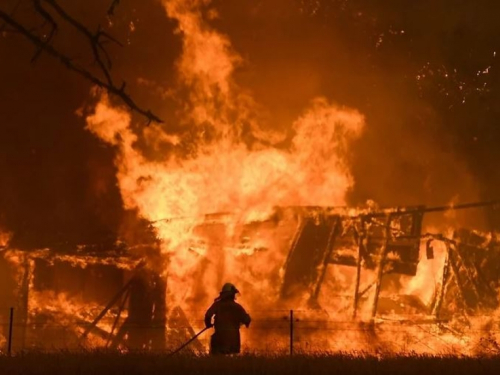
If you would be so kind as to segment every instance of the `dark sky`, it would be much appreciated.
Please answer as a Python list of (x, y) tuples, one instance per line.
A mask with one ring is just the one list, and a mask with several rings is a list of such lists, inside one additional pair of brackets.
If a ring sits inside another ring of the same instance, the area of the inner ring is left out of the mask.
[[(359, 205), (371, 198), (383, 205), (426, 204), (444, 204), (455, 198), (462, 202), (499, 197), (500, 175), (497, 166), (499, 155), (499, 80), (500, 26), (496, 18), (500, 9), (496, 1), (395, 0), (391, 1), (351, 0), (312, 1), (304, 0), (215, 0), (211, 3), (219, 12), (219, 17), (212, 21), (213, 26), (229, 36), (234, 48), (246, 61), (235, 73), (237, 83), (251, 91), (268, 113), (269, 126), (285, 130), (315, 96), (323, 95), (340, 104), (355, 108), (366, 115), (367, 125), (364, 135), (352, 148), (351, 163), (356, 184), (349, 196), (350, 203)], [(4, 34), (0, 39), (0, 225), (14, 232), (16, 241), (22, 245), (42, 246), (55, 242), (86, 243), (115, 236), (125, 218), (116, 182), (112, 150), (84, 129), (84, 120), (75, 113), (89, 102), (90, 84), (44, 54), (34, 63), (30, 63), (35, 48), (18, 35)], [(133, 98), (166, 120), (163, 126), (174, 132), (175, 101), (163, 94), (175, 83), (174, 63), (180, 52), (180, 39), (159, 1), (122, 0), (109, 26), (106, 20), (106, 3), (100, 0), (78, 1), (60, 1), (69, 11), (93, 29), (99, 23), (107, 26), (112, 34), (125, 43), (124, 47), (110, 46), (114, 77), (126, 80)], [(62, 27), (55, 37), (55, 45), (80, 63), (94, 70), (90, 56), (79, 37)], [(15, 16), (24, 22), (35, 22), (28, 3), (22, 3)], [(1, 9), (10, 10), (15, 1), (9, 0)], [(138, 125), (145, 121), (137, 116)]]

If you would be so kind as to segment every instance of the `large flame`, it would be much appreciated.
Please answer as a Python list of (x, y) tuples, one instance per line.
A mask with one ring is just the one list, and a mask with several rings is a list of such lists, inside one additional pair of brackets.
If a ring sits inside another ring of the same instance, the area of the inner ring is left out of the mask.
[[(143, 217), (153, 222), (169, 218), (174, 220), (157, 222), (158, 235), (163, 241), (163, 252), (169, 256), (168, 282), (171, 299), (188, 310), (203, 309), (226, 279), (250, 286), (242, 298), (247, 302), (262, 307), (262, 299), (272, 302), (278, 293), (279, 269), (283, 264), (286, 255), (278, 239), (264, 235), (259, 240), (268, 251), (252, 260), (245, 256), (254, 250), (231, 247), (234, 238), (241, 235), (241, 224), (267, 218), (275, 206), (295, 206), (312, 205), (335, 206), (344, 205), (346, 192), (354, 185), (348, 166), (349, 144), (361, 134), (365, 120), (358, 111), (333, 104), (325, 98), (315, 98), (285, 134), (279, 134), (260, 121), (259, 107), (249, 93), (235, 83), (232, 74), (242, 59), (232, 48), (229, 39), (211, 27), (202, 15), (215, 13), (207, 11), (208, 1), (164, 1), (168, 16), (178, 21), (178, 31), (183, 43), (183, 49), (177, 63), (179, 96), (186, 92), (176, 120), (185, 130), (180, 137), (170, 134), (168, 127), (153, 126), (134, 132), (130, 116), (125, 110), (111, 105), (106, 95), (102, 95), (93, 115), (87, 118), (88, 129), (106, 142), (117, 147), (118, 180), (125, 207), (138, 210)], [(194, 227), (209, 213), (232, 213), (223, 229), (214, 225), (211, 244), (193, 245)], [(159, 142), (168, 143), (170, 151), (153, 160), (146, 158), (147, 151), (156, 150)]]
[[(355, 282), (355, 267), (329, 267), (318, 300), (323, 310), (309, 310), (308, 300), (294, 300), (291, 305), (277, 303), (283, 279), (282, 273), (293, 234), (300, 223), (290, 211), (282, 210), (278, 225), (268, 220), (275, 207), (306, 206), (344, 206), (346, 194), (354, 183), (349, 167), (349, 147), (363, 132), (364, 116), (356, 110), (339, 106), (322, 97), (312, 98), (310, 104), (283, 134), (266, 122), (265, 111), (247, 90), (237, 85), (233, 74), (244, 61), (232, 47), (229, 38), (211, 27), (210, 22), (217, 14), (208, 0), (163, 0), (168, 16), (176, 20), (183, 48), (176, 65), (178, 80), (178, 112), (169, 124), (176, 122), (175, 131), (156, 125), (137, 130), (132, 123), (131, 116), (123, 109), (112, 105), (107, 96), (103, 94), (92, 115), (87, 118), (88, 129), (104, 141), (116, 147), (119, 186), (126, 208), (135, 209), (145, 218), (155, 223), (157, 233), (162, 242), (162, 252), (168, 260), (164, 274), (168, 276), (168, 306), (180, 306), (192, 322), (198, 321), (224, 281), (236, 282), (243, 292), (242, 302), (258, 319), (278, 321), (283, 318), (281, 309), (296, 308), (304, 321), (311, 320), (309, 331), (302, 334), (299, 345), (305, 349), (360, 350), (367, 346), (384, 351), (422, 351), (442, 353), (475, 346), (452, 333), (444, 334), (435, 327), (423, 328), (420, 324), (403, 330), (383, 329), (373, 336), (370, 330), (345, 321), (352, 308), (351, 289)], [(388, 279), (386, 289), (380, 296), (390, 303), (392, 292), (409, 298), (394, 301), (400, 311), (415, 311), (414, 304), (428, 305), (439, 282), (446, 252), (443, 246), (436, 246), (436, 259), (427, 261), (421, 255), (416, 277), (399, 276)], [(359, 317), (371, 318), (371, 297), (360, 308)], [(364, 272), (361, 283), (368, 286), (375, 273)], [(412, 319), (426, 321), (426, 314), (421, 310)], [(259, 227), (248, 233), (248, 225), (259, 220)], [(342, 341), (336, 339), (337, 330), (343, 330), (346, 339)], [(261, 341), (261, 331), (256, 333), (253, 342)], [(278, 341), (282, 327), (275, 323)], [(267, 332), (267, 340), (273, 340), (273, 334)], [(395, 323), (402, 318), (394, 313)]]

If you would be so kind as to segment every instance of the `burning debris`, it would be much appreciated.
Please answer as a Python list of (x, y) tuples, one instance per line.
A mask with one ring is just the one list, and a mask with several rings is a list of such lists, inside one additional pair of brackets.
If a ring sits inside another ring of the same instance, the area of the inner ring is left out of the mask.
[[(453, 236), (449, 239), (440, 237), (436, 240), (444, 241), (446, 246), (446, 257), (438, 291), (435, 296), (433, 303), (433, 311), (436, 316), (443, 316), (452, 314), (458, 311), (467, 316), (477, 311), (492, 312), (499, 307), (500, 269), (500, 243), (497, 233), (484, 234), (473, 230), (462, 229), (453, 232)], [(426, 245), (431, 249), (430, 244)]]
[[(274, 214), (265, 220), (242, 223), (232, 223), (228, 214), (207, 216), (193, 227), (186, 247), (194, 257), (191, 289), (182, 291), (169, 289), (170, 268), (175, 266), (161, 250), (161, 245), (142, 245), (140, 257), (135, 246), (129, 249), (123, 242), (113, 250), (95, 252), (95, 246), (82, 246), (72, 252), (45, 250), (33, 251), (3, 250), (3, 268), (9, 263), (12, 277), (17, 281), (17, 333), (22, 345), (63, 346), (91, 345), (111, 348), (161, 350), (184, 341), (194, 334), (202, 316), (198, 302), (208, 298), (206, 289), (200, 286), (213, 268), (242, 263), (247, 273), (231, 276), (245, 286), (243, 298), (256, 313), (255, 327), (264, 326), (276, 310), (296, 309), (302, 312), (303, 327), (310, 327), (295, 337), (298, 342), (320, 341), (325, 349), (336, 349), (325, 333), (342, 327), (358, 332), (361, 324), (377, 324), (361, 330), (368, 334), (357, 339), (360, 346), (379, 347), (384, 345), (384, 328), (390, 321), (418, 326), (433, 324), (436, 338), (449, 334), (452, 329), (458, 334), (456, 322), (461, 321), (461, 333), (467, 332), (464, 323), (473, 324), (476, 315), (495, 312), (498, 308), (500, 242), (497, 234), (486, 235), (472, 230), (455, 230), (451, 236), (422, 233), (422, 222), (426, 212), (443, 211), (452, 207), (433, 208), (415, 207), (393, 210), (362, 211), (353, 216), (352, 210), (314, 207), (284, 207), (275, 209)], [(421, 255), (425, 253), (427, 261), (438, 261), (438, 244), (442, 244), (445, 250), (436, 285), (430, 303), (423, 303), (417, 294), (411, 294), (400, 278), (418, 278)], [(282, 262), (266, 269), (260, 269), (262, 259), (270, 259), (270, 254)], [(274, 282), (278, 284), (268, 296), (259, 302), (254, 298)], [(283, 340), (283, 326), (267, 327), (276, 340)], [(261, 332), (248, 333), (248, 338), (256, 348)], [(331, 304), (339, 292), (344, 294), (342, 301)], [(203, 343), (196, 341), (194, 349), (203, 350)], [(255, 286), (250, 281), (252, 277), (260, 280)], [(478, 207), (494, 204), (488, 202), (474, 205)], [(401, 328), (401, 334), (409, 330)]]

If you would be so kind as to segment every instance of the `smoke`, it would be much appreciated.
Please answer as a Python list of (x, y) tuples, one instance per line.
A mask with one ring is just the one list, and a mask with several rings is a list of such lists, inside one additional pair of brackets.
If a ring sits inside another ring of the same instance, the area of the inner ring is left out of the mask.
[(238, 3), (218, 2), (219, 18), (213, 23), (230, 36), (233, 44), (246, 52), (246, 64), (234, 73), (235, 79), (254, 92), (262, 105), (269, 109), (269, 127), (287, 128), (288, 121), (306, 106), (311, 97), (320, 95), (357, 109), (365, 115), (367, 125), (362, 137), (351, 145), (351, 170), (356, 182), (348, 199), (352, 205), (364, 204), (369, 198), (384, 206), (422, 204), (433, 205), (446, 203), (453, 199), (463, 202), (479, 199), (480, 185), (468, 162), (468, 155), (460, 154), (456, 147), (455, 129), (444, 123), (450, 108), (441, 108), (437, 102), (426, 100), (418, 90), (417, 76), (423, 62), (428, 60), (442, 61), (437, 49), (440, 41), (435, 38), (435, 34), (415, 35), (414, 24), (423, 14), (424, 6), (418, 8), (419, 13), (399, 13), (386, 7), (371, 6), (365, 2), (296, 1), (297, 8), (286, 1), (273, 0), (263, 3), (244, 1)]

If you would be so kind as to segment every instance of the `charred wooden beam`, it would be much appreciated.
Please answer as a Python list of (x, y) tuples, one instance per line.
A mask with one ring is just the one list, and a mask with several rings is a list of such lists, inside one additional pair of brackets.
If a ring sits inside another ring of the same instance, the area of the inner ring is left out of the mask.
[(376, 286), (372, 308), (372, 314), (371, 312), (372, 321), (375, 317), (377, 312), (378, 303), (378, 299), (381, 287), (382, 278), (384, 274), (384, 269), (386, 261), (387, 253), (387, 247), (390, 240), (391, 234), (391, 223), (392, 215), (388, 215), (386, 220), (385, 227), (385, 238), (384, 243), (381, 250), (380, 258), (378, 264), (377, 277), (376, 282)]
[[(169, 326), (168, 324), (169, 332), (169, 336), (176, 345), (179, 345), (196, 335), (196, 333), (191, 324), (185, 313), (180, 306), (175, 306), (171, 311), (169, 315)], [(192, 344), (193, 349), (197, 351), (203, 351), (204, 347), (197, 338)]]
[[(166, 286), (165, 282), (161, 276), (153, 271), (149, 270), (144, 270), (132, 278), (128, 291), (129, 295), (128, 311), (128, 315), (118, 332), (111, 343), (111, 347), (116, 347), (121, 344), (125, 344), (129, 348), (133, 349), (164, 350), (166, 345), (165, 334), (166, 312)], [(124, 340), (125, 334), (127, 336), (126, 343)]]
[(134, 277), (132, 277), (113, 297), (104, 308), (98, 315), (94, 320), (86, 329), (80, 338), (80, 341), (84, 340), (91, 331), (95, 328), (97, 324), (105, 315), (122, 297), (124, 293), (128, 290), (131, 285), (133, 281)]
[(374, 282), (370, 284), (363, 289), (363, 290), (358, 293), (358, 297), (360, 298), (372, 288), (376, 283), (377, 282)]
[(415, 213), (422, 213), (443, 212), (457, 210), (476, 208), (496, 206), (500, 206), (500, 200), (492, 200), (490, 201), (476, 202), (460, 204), (456, 205), (447, 205), (431, 207), (420, 206), (408, 207), (403, 207), (389, 208), (383, 209), (373, 212), (369, 212), (361, 213), (357, 215), (350, 217), (363, 217), (370, 218), (381, 217), (385, 217), (389, 215), (395, 215)]
[(436, 300), (434, 304), (432, 313), (435, 317), (437, 321), (440, 317), (440, 314), (442, 305), (446, 292), (446, 288), (448, 284), (449, 278), (450, 262), (448, 245), (447, 250), (442, 273), (440, 286), (439, 291), (437, 294)]
[[(324, 216), (338, 216), (352, 219), (361, 218), (382, 218), (390, 215), (394, 216), (408, 214), (422, 214), (436, 212), (444, 212), (448, 211), (475, 208), (500, 206), (500, 200), (489, 200), (491, 201), (476, 202), (453, 205), (447, 205), (430, 207), (426, 207), (422, 205), (415, 206), (383, 208), (375, 211), (366, 209), (359, 209), (357, 214), (351, 214), (352, 207), (342, 206), (276, 206), (273, 208), (277, 211), (286, 209), (290, 209), (295, 211), (303, 217), (314, 217), (319, 215)], [(197, 217), (201, 219), (205, 219), (231, 216), (228, 211), (223, 213), (210, 213), (203, 215)], [(162, 222), (167, 222), (188, 219), (193, 219), (196, 217), (173, 217), (169, 218), (162, 218), (154, 221), (150, 221), (151, 224)]]
[(448, 250), (450, 261), (450, 267), (453, 273), (453, 279), (457, 287), (459, 294), (459, 298), (462, 303), (464, 307), (464, 312), (467, 316), (467, 310), (468, 306), (466, 300), (464, 288), (461, 281), (460, 274), (459, 270), (457, 266), (454, 248), (450, 243), (447, 243)]
[(153, 293), (153, 307), (152, 326), (151, 349), (156, 350), (164, 350), (167, 344), (166, 340), (167, 310), (167, 279), (156, 273), (153, 278), (152, 295)]
[(129, 297), (130, 291), (128, 288), (127, 290), (123, 296), (121, 303), (120, 301), (119, 309), (117, 313), (117, 315), (113, 323), (112, 328), (109, 334), (108, 340), (106, 344), (107, 348), (109, 346), (112, 341), (114, 332), (121, 317), (121, 315), (124, 309)]
[(326, 247), (327, 250), (324, 254), (323, 262), (322, 262), (320, 275), (315, 286), (312, 298), (315, 301), (317, 301), (321, 288), (321, 286), (325, 278), (328, 266), (329, 261), (334, 247), (334, 243), (339, 231), (340, 224), (340, 218), (336, 217), (331, 229)]
[(356, 277), (354, 293), (353, 310), (353, 319), (355, 319), (357, 315), (357, 312), (359, 300), (361, 296), (359, 292), (360, 283), (361, 277), (362, 255), (363, 238), (359, 235), (358, 242), (358, 254), (356, 268)]
[[(460, 250), (460, 245), (455, 248), (455, 259), (457, 266), (457, 271), (463, 274), (466, 281), (467, 289), (472, 292), (475, 298), (473, 302), (474, 307), (479, 307), (479, 308), (483, 307), (482, 296), (478, 289), (478, 286), (476, 285), (477, 279), (477, 274), (476, 277), (470, 273), (474, 271), (470, 268), (475, 268), (474, 264), (467, 264), (467, 260), (462, 257)], [(464, 301), (469, 305), (470, 305), (469, 301)], [(463, 270), (460, 272), (460, 267)]]
[[(92, 334), (94, 334), (105, 340), (109, 337), (109, 333), (105, 330), (99, 327), (94, 327), (92, 331)], [(83, 320), (77, 320), (76, 322), (77, 326), (81, 327), (82, 328), (87, 328), (90, 324), (92, 324), (87, 321)], [(81, 345), (81, 343), (79, 339), (78, 340), (78, 344)]]

